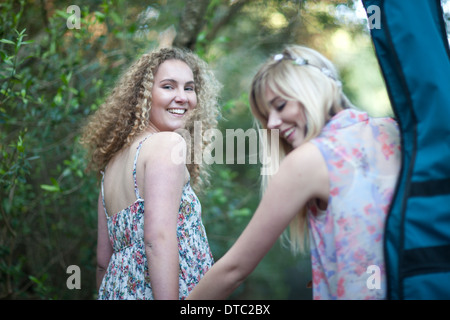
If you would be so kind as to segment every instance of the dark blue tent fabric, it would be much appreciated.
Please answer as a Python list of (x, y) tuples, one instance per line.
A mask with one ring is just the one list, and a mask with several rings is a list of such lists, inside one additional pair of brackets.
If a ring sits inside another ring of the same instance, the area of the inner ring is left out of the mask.
[(385, 249), (388, 295), (388, 299), (450, 299), (450, 53), (440, 0), (361, 0), (367, 12), (371, 28), (371, 35), (393, 109), (401, 130), (402, 146), (402, 166), (395, 194), (387, 218), (385, 230)]

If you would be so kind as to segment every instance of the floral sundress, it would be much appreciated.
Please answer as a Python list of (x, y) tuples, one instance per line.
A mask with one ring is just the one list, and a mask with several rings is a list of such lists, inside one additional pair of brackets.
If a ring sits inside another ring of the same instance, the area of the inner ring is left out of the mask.
[(386, 284), (385, 265), (383, 255), (383, 234), (386, 217), (392, 199), (400, 169), (401, 159), (400, 134), (397, 123), (391, 118), (370, 118), (367, 113), (352, 109), (347, 109), (334, 116), (324, 128), (320, 135), (312, 141), (320, 150), (328, 166), (330, 194), (326, 211), (321, 211), (315, 203), (309, 204), (308, 215), (312, 269), (313, 299), (386, 299)]
[[(138, 145), (134, 161), (133, 175), (136, 200), (133, 204), (119, 212), (109, 216), (106, 211), (103, 186), (104, 174), (101, 186), (103, 205), (107, 219), (108, 232), (113, 249), (113, 253), (99, 290), (98, 300), (152, 300), (153, 296), (149, 275), (144, 243), (144, 199), (140, 196), (136, 180), (136, 166), (140, 150), (144, 141), (151, 136), (147, 136)], [(177, 224), (177, 232), (179, 255), (179, 299), (185, 299), (189, 293), (214, 263), (203, 223), (201, 217), (201, 205), (188, 180), (183, 189), (179, 208)]]

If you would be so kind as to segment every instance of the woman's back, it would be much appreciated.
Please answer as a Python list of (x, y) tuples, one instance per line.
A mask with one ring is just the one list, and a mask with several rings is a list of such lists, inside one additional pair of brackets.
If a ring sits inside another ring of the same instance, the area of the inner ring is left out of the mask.
[[(108, 234), (113, 248), (113, 253), (99, 292), (99, 299), (153, 299), (153, 294), (151, 286), (144, 242), (144, 223), (145, 211), (143, 195), (144, 177), (144, 166), (146, 155), (152, 152), (158, 152), (152, 146), (150, 134), (133, 143), (115, 156), (106, 168), (102, 182), (102, 191), (104, 208), (107, 219)], [(179, 298), (184, 299), (201, 276), (209, 269), (213, 261), (206, 235), (201, 219), (201, 207), (197, 197), (190, 186), (191, 181), (187, 180), (182, 191), (180, 206), (178, 213), (177, 236), (179, 252)], [(146, 150), (141, 152), (141, 148)]]
[[(313, 294), (315, 299), (382, 299), (386, 297), (386, 289), (383, 250), (383, 233), (386, 216), (393, 196), (400, 167), (400, 138), (397, 124), (390, 118), (369, 118), (366, 112), (348, 109), (337, 114), (325, 127), (320, 135), (311, 141), (318, 147), (327, 163), (330, 194), (326, 211), (322, 211), (314, 204), (310, 204), (308, 217), (311, 236), (311, 255), (313, 271)], [(368, 280), (371, 274), (366, 273), (373, 268), (379, 268), (379, 282), (373, 285)]]

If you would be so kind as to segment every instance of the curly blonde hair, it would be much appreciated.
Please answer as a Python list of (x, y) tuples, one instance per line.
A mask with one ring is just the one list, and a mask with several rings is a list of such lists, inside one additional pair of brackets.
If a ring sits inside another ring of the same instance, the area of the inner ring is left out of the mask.
[[(170, 48), (163, 48), (144, 54), (126, 70), (106, 100), (95, 113), (91, 115), (82, 131), (80, 142), (87, 150), (89, 160), (87, 170), (93, 170), (100, 173), (115, 154), (123, 148), (130, 145), (136, 137), (148, 127), (152, 98), (152, 92), (154, 77), (160, 65), (167, 60), (179, 60), (185, 62), (193, 72), (195, 84), (195, 90), (197, 97), (197, 105), (192, 116), (186, 124), (186, 128), (193, 137), (194, 123), (199, 120), (203, 131), (217, 126), (219, 113), (218, 97), (221, 86), (205, 62), (189, 50), (172, 47)], [(208, 174), (203, 163), (187, 163), (193, 186), (198, 188), (202, 182), (208, 182)], [(208, 141), (202, 140), (202, 151), (207, 147)]]

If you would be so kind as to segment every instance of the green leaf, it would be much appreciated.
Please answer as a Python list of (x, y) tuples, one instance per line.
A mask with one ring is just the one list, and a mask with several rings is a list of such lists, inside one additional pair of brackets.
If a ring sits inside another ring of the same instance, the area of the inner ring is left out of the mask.
[(30, 275), (29, 278), (31, 281), (39, 285), (40, 284), (42, 283), (39, 279), (35, 277)]
[(63, 100), (61, 94), (58, 92), (55, 96), (53, 100), (53, 102), (54, 102), (56, 106), (58, 106), (62, 105)]
[(251, 211), (249, 208), (240, 208), (242, 209), (237, 209), (232, 211), (232, 215), (236, 217), (245, 217), (250, 216), (252, 212)]
[(117, 25), (121, 25), (123, 24), (123, 20), (122, 19), (116, 12), (112, 12), (110, 15), (113, 20)]
[(101, 13), (103, 12), (96, 11), (94, 14), (97, 19), (99, 22), (103, 22), (105, 18), (105, 14)]
[(61, 190), (61, 189), (58, 182), (55, 178), (50, 178), (52, 185), (42, 184), (40, 186), (42, 189), (51, 192), (60, 192)]
[(10, 40), (4, 39), (0, 39), (0, 42), (7, 44), (15, 45), (15, 42), (14, 42)]
[(51, 185), (41, 184), (40, 187), (44, 190), (51, 192), (59, 192), (60, 190), (59, 186)]

